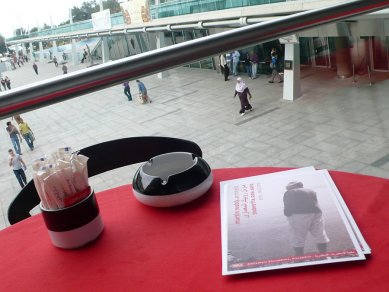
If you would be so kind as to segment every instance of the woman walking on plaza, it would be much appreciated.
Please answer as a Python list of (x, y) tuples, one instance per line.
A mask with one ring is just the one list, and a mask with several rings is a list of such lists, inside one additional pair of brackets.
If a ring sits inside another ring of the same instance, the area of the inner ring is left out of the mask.
[(237, 78), (237, 82), (236, 84), (234, 98), (238, 95), (240, 100), (241, 108), (239, 112), (241, 116), (245, 115), (246, 112), (252, 110), (252, 107), (249, 102), (247, 97), (248, 95), (251, 100), (252, 96), (247, 86), (240, 77)]

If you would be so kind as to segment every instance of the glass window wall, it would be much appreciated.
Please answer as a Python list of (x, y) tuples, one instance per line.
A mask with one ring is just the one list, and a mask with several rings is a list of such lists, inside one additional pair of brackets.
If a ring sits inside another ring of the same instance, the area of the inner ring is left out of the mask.
[(251, 6), (265, 4), (269, 4), (281, 2), (286, 2), (286, 0), (229, 0), (225, 1), (219, 0), (190, 0), (182, 1), (175, 0), (171, 1), (162, 1), (157, 5), (155, 5), (155, 1), (151, 1), (150, 10), (150, 14), (155, 18), (162, 18), (174, 16), (212, 11), (241, 7)]
[(375, 70), (388, 70), (388, 37), (379, 37), (375, 36), (377, 37), (372, 37), (372, 46), (373, 62), (373, 66)]

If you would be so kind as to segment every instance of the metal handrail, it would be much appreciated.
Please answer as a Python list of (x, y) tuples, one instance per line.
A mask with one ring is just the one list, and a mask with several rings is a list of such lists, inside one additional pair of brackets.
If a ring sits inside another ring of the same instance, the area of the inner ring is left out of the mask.
[(389, 1), (375, 0), (357, 0), (332, 6), (299, 13), (278, 19), (251, 25), (194, 40), (147, 52), (137, 55), (99, 65), (58, 77), (52, 78), (8, 91), (0, 95), (0, 119), (16, 114), (53, 104), (118, 84), (126, 80), (132, 80), (156, 73), (185, 64), (203, 59), (210, 56), (264, 42), (295, 33), (299, 31), (328, 23), (379, 10), (389, 6)]

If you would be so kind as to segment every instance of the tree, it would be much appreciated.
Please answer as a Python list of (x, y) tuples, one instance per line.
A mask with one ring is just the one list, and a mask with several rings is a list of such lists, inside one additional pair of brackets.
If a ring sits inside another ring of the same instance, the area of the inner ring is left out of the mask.
[(7, 52), (7, 49), (5, 45), (5, 39), (1, 34), (0, 36), (0, 53), (3, 54)]
[(99, 11), (99, 6), (97, 5), (95, 0), (88, 2), (83, 2), (81, 8), (74, 6), (71, 11), (73, 17), (73, 21), (75, 22), (82, 21), (86, 20), (91, 19), (91, 14), (96, 12)]
[(20, 36), (28, 34), (28, 30), (22, 27), (19, 27), (21, 28), (17, 28), (15, 31), (15, 35), (17, 36)]
[(70, 24), (70, 20), (66, 20), (66, 21), (60, 23), (58, 26), (61, 26)]
[(116, 13), (121, 12), (121, 10), (119, 2), (116, 0), (110, 0), (106, 1), (103, 1), (103, 8), (105, 9), (109, 9), (111, 14), (115, 14)]
[[(74, 23), (75, 22), (91, 19), (91, 13), (95, 13), (100, 11), (100, 5), (96, 3), (96, 0), (92, 0), (92, 1), (82, 3), (81, 7), (78, 7), (74, 6), (71, 11), (72, 13)], [(116, 0), (110, 0), (106, 1), (103, 1), (103, 8), (105, 9), (109, 9), (111, 14), (117, 13), (121, 11), (119, 2)]]

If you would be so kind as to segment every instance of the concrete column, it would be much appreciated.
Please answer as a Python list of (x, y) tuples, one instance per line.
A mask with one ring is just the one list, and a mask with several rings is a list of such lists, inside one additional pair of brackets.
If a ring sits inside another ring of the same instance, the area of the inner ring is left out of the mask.
[(73, 65), (77, 65), (79, 63), (78, 56), (76, 48), (76, 40), (74, 39), (71, 40), (72, 55)]
[(53, 57), (56, 57), (59, 62), (58, 53), (57, 44), (55, 40), (53, 40), (52, 43)]
[[(101, 38), (101, 46), (102, 58), (102, 62), (105, 63), (109, 61), (110, 59), (109, 50), (108, 41), (108, 37), (105, 37), (105, 36)], [(100, 8), (100, 12), (102, 12), (104, 8), (103, 7), (103, 0), (100, 0), (99, 3)], [(90, 56), (89, 56), (90, 58), (92, 57)]]
[(352, 76), (352, 71), (351, 56), (348, 37), (335, 37), (336, 56), (337, 70), (337, 77), (342, 79), (347, 78)]
[[(78, 56), (76, 48), (76, 41), (75, 39), (71, 39), (72, 57), (72, 61), (73, 65), (77, 65), (79, 63)], [(71, 31), (73, 31), (73, 18), (72, 13), (70, 8), (69, 10), (69, 16), (71, 27)]]
[(27, 55), (27, 52), (25, 43), (23, 43), (21, 44), (22, 48), (22, 51), (24, 56)]
[(108, 41), (108, 37), (104, 36), (101, 39), (102, 42), (101, 43), (102, 58), (102, 62), (105, 63), (109, 61), (110, 59), (109, 52)]
[(32, 42), (29, 43), (30, 51), (30, 60), (34, 61), (35, 60), (33, 52), (34, 51), (33, 44)]
[[(157, 32), (156, 35), (156, 45), (157, 49), (163, 48), (165, 45), (165, 41), (164, 32)], [(165, 78), (169, 75), (168, 71), (165, 71), (157, 73), (157, 77), (160, 79)]]
[[(298, 98), (301, 94), (300, 68), (300, 55), (299, 44), (291, 43), (285, 43), (285, 55), (284, 76), (283, 95), (283, 99), (292, 101)], [(291, 69), (287, 66), (290, 62), (291, 60)]]
[(39, 43), (39, 61), (42, 62), (44, 61), (43, 46), (43, 44), (41, 40)]

